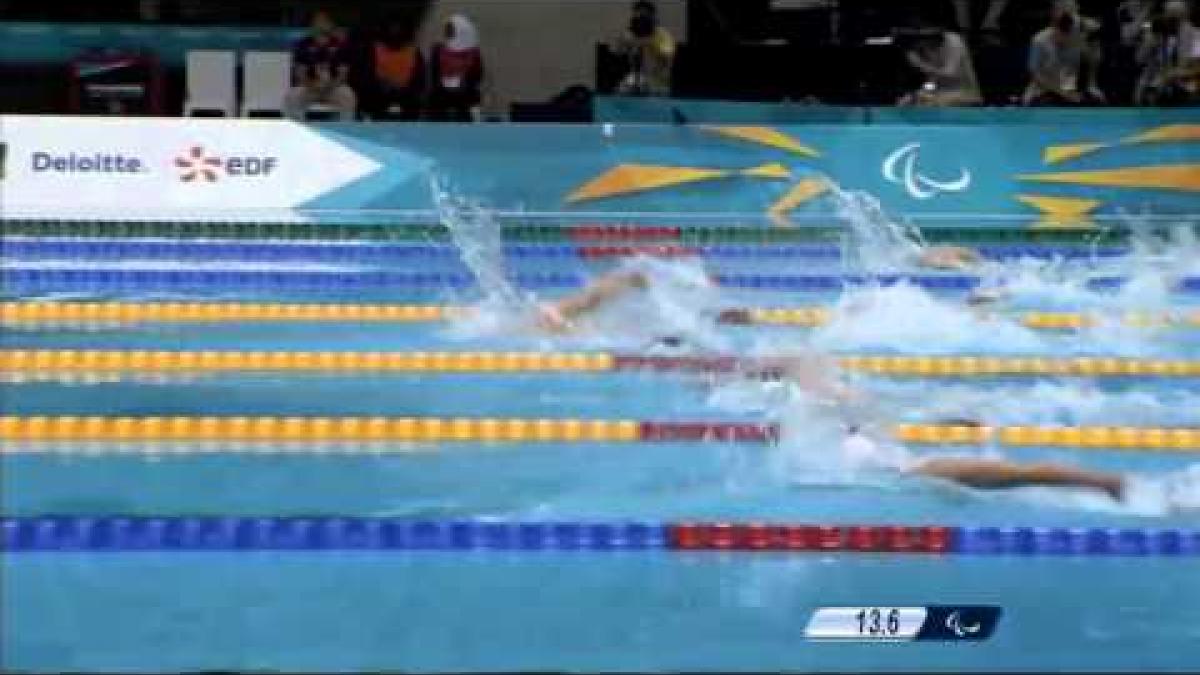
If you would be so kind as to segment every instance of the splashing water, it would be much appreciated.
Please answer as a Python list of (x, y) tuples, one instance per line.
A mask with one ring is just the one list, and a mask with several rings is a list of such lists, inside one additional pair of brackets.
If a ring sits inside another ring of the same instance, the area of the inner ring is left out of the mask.
[[(837, 450), (846, 439), (847, 424), (861, 427), (877, 441), (878, 463), (900, 469), (917, 459), (903, 448), (886, 440), (887, 428), (901, 419), (935, 421), (949, 417), (972, 417), (985, 410), (991, 424), (1141, 424), (1163, 426), (1191, 423), (1200, 400), (1194, 392), (1106, 392), (1086, 382), (1041, 381), (1028, 385), (978, 386), (872, 381), (873, 405), (857, 410), (829, 404), (788, 383), (729, 380), (711, 388), (708, 404), (720, 410), (759, 415), (781, 423), (782, 442), (766, 456), (766, 475), (789, 485), (843, 485), (895, 489), (899, 473), (869, 472)], [(888, 287), (872, 285), (846, 290), (836, 302), (829, 323), (809, 333), (756, 334), (750, 354), (858, 352), (941, 354), (1059, 354), (1072, 351), (1071, 342), (1031, 330), (1005, 317), (976, 311), (902, 282)], [(624, 261), (619, 269), (640, 273), (648, 279), (645, 290), (623, 297), (587, 320), (587, 332), (562, 338), (594, 347), (645, 347), (645, 340), (667, 335), (687, 338), (693, 349), (728, 351), (730, 337), (718, 330), (712, 314), (725, 303), (700, 260), (638, 257)], [(1170, 307), (1170, 276), (1191, 262), (1197, 248), (1190, 230), (1170, 242), (1150, 239), (1135, 243), (1133, 255), (1116, 262), (1132, 281), (1118, 292), (1101, 293), (1088, 288), (1085, 278), (1095, 265), (1029, 259), (983, 266), (979, 271), (989, 282), (1007, 289), (1009, 304), (1044, 308), (1112, 310)], [(454, 196), (436, 178), (431, 182), (439, 214), (484, 293), (483, 307), (500, 316), (526, 315), (536, 299), (514, 287), (507, 278), (500, 229), (485, 207)], [(925, 243), (917, 229), (889, 221), (876, 199), (864, 193), (834, 190), (835, 205), (847, 225), (845, 260), (860, 274), (910, 269)], [(1031, 504), (1158, 517), (1185, 508), (1200, 509), (1200, 464), (1157, 475), (1136, 475), (1130, 478), (1129, 500), (1119, 505), (1099, 494), (1032, 488), (1009, 492)], [(1082, 331), (1074, 344), (1079, 352), (1131, 355), (1145, 354), (1151, 331), (1119, 330), (1105, 323), (1092, 334)], [(999, 448), (987, 447), (972, 451), (969, 456), (1004, 457)], [(975, 499), (996, 499), (995, 493), (979, 493)]]
[(444, 179), (436, 175), (430, 175), (430, 187), (439, 221), (447, 228), (462, 260), (474, 276), (484, 296), (483, 306), (497, 311), (528, 309), (533, 300), (512, 284), (507, 275), (501, 227), (492, 214), (480, 204), (453, 193)]
[(980, 314), (965, 306), (940, 299), (921, 289), (905, 283), (884, 287), (866, 287), (848, 291), (839, 298), (833, 309), (830, 321), (813, 331), (809, 341), (817, 349), (832, 351), (911, 352), (922, 354), (953, 354), (985, 351), (995, 353), (1044, 353), (1046, 349), (1045, 337), (1006, 318)]
[[(611, 307), (582, 323), (585, 329), (557, 339), (595, 348), (610, 347), (642, 347), (665, 336), (681, 338), (691, 346), (711, 351), (726, 348), (729, 342), (718, 334), (711, 318), (719, 305), (720, 292), (704, 268), (702, 261), (695, 259), (662, 260), (638, 255), (621, 263), (620, 271), (639, 273), (647, 279), (646, 290), (613, 302)], [(439, 219), (447, 228), (462, 260), (474, 276), (484, 296), (467, 318), (453, 326), (451, 336), (470, 338), (494, 334), (530, 333), (529, 318), (536, 314), (538, 301), (535, 295), (519, 289), (508, 279), (501, 228), (491, 212), (480, 204), (456, 195), (441, 178), (431, 175), (430, 184)], [(549, 335), (540, 335), (539, 340), (545, 348), (553, 347)]]
[(848, 273), (883, 273), (904, 270), (911, 266), (911, 261), (926, 246), (919, 229), (914, 226), (896, 223), (888, 217), (878, 199), (866, 192), (845, 190), (833, 184), (829, 194), (833, 201), (836, 215), (846, 226), (843, 242), (843, 263)]

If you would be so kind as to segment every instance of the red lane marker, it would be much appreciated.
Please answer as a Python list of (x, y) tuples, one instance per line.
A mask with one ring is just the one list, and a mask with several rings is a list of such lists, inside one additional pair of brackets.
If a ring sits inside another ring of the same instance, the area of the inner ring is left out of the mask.
[(696, 256), (700, 254), (700, 250), (696, 248), (673, 245), (646, 245), (642, 246), (583, 246), (578, 249), (578, 255), (585, 259), (599, 259), (615, 257), (630, 257), (640, 255), (663, 258), (672, 258)]
[(568, 236), (575, 241), (619, 241), (664, 239), (678, 241), (683, 233), (680, 227), (658, 226), (625, 226), (603, 225), (578, 225), (566, 229)]
[(641, 424), (641, 440), (651, 442), (678, 441), (725, 441), (770, 443), (778, 440), (779, 430), (777, 426), (751, 423), (664, 422), (646, 421)]
[(922, 536), (918, 543), (919, 549), (924, 552), (936, 552), (940, 553), (948, 550), (950, 542), (950, 529), (946, 527), (924, 527), (919, 529)]
[(831, 551), (909, 553), (941, 553), (947, 550), (949, 529), (944, 527), (856, 526), (774, 525), (767, 524), (685, 523), (671, 526), (668, 531), (669, 548), (684, 550), (741, 551)]

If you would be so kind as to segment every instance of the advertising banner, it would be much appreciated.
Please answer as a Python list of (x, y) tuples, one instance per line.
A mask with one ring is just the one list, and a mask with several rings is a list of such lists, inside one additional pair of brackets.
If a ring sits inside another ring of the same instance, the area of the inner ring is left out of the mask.
[(1131, 216), (1177, 218), (1200, 215), (1200, 123), (988, 127), (979, 125), (850, 125), (736, 126), (339, 124), (306, 125), (265, 120), (129, 119), (9, 116), (0, 118), (0, 139), (7, 144), (6, 175), (0, 186), (3, 214), (77, 212), (103, 217), (142, 211), (170, 211), (173, 217), (260, 217), (281, 211), (315, 217), (432, 211), (431, 177), (504, 213), (557, 214), (570, 218), (686, 214), (797, 224), (829, 219), (838, 212), (837, 189), (867, 192), (887, 214), (927, 223), (1080, 228)]

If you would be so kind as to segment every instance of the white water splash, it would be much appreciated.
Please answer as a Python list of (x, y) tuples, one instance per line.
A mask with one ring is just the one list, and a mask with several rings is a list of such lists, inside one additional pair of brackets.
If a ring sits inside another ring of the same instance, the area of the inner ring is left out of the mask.
[(911, 267), (912, 261), (925, 245), (918, 228), (897, 223), (888, 217), (878, 199), (867, 192), (845, 190), (833, 185), (830, 194), (833, 201), (836, 215), (846, 226), (843, 242), (843, 264), (848, 272), (877, 274), (900, 271)]
[(508, 280), (501, 227), (491, 212), (478, 203), (452, 192), (445, 179), (436, 175), (430, 175), (430, 188), (439, 220), (448, 230), (463, 262), (473, 274), (484, 297), (484, 306), (511, 310), (528, 308), (531, 300)]
[(1046, 338), (1006, 317), (979, 312), (962, 304), (941, 299), (924, 290), (904, 283), (883, 287), (867, 287), (846, 291), (834, 305), (830, 321), (812, 332), (809, 343), (818, 350), (857, 352), (900, 352), (924, 354), (992, 353), (1022, 354), (1047, 352)]

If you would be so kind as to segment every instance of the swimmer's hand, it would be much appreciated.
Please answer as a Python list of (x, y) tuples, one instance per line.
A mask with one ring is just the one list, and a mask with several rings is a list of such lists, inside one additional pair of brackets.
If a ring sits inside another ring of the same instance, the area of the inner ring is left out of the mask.
[(575, 326), (570, 320), (566, 318), (558, 308), (551, 304), (543, 304), (537, 304), (535, 323), (538, 328), (547, 332), (559, 334), (566, 333), (572, 331)]

